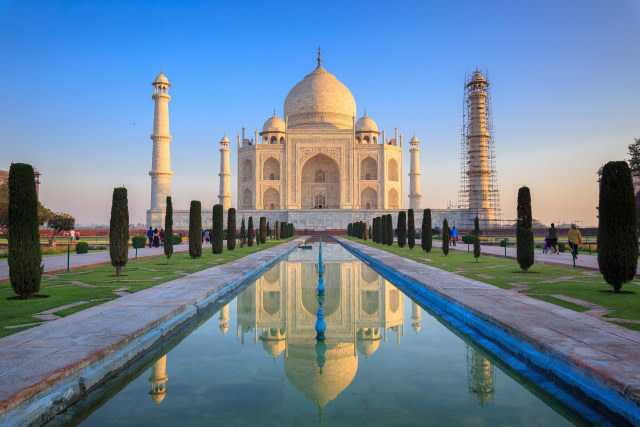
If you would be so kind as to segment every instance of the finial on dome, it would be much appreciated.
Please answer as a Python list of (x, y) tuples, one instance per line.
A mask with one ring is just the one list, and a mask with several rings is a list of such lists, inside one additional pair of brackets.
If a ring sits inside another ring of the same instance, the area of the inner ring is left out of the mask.
[(276, 117), (276, 110), (274, 107), (274, 117)]
[(161, 73), (159, 74), (163, 74), (163, 69), (161, 66)]
[(322, 62), (321, 53), (321, 48), (319, 45), (318, 50), (318, 66), (321, 66), (321, 60)]
[(367, 117), (366, 108), (364, 110), (364, 117)]

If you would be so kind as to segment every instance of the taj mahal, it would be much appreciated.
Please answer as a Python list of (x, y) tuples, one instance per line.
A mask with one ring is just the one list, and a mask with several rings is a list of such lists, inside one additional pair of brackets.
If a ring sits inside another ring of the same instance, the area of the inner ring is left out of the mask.
[[(322, 66), (322, 56), (318, 48), (317, 66), (290, 90), (284, 101), (283, 120), (275, 112), (251, 138), (243, 128), (237, 139), (237, 196), (232, 198), (230, 158), (231, 142), (225, 135), (220, 141), (219, 202), (225, 210), (237, 206), (238, 218), (266, 216), (269, 222), (276, 221), (293, 223), (297, 230), (344, 230), (350, 222), (363, 221), (369, 224), (376, 215), (391, 214), (396, 220), (398, 211), (406, 208), (403, 201), (403, 139), (396, 126), (392, 135), (387, 135), (366, 112), (356, 120), (356, 101), (348, 88)], [(434, 225), (446, 217), (450, 222), (472, 222), (476, 215), (485, 222), (493, 220), (493, 210), (490, 205), (486, 141), (489, 136), (484, 125), (484, 99), (482, 95), (486, 82), (477, 70), (471, 81), (475, 88), (469, 91), (473, 104), (469, 139), (468, 170), (469, 205), (463, 209), (431, 209)], [(161, 227), (164, 223), (166, 197), (171, 195), (170, 143), (168, 103), (171, 99), (169, 79), (161, 72), (153, 83), (154, 114), (151, 183), (151, 206), (147, 213), (147, 226)], [(423, 205), (420, 185), (420, 140), (415, 135), (407, 142), (410, 155), (408, 208), (414, 209), (417, 224), (421, 219)], [(189, 211), (174, 208), (174, 228), (188, 228)], [(202, 218), (203, 228), (211, 227), (211, 210), (203, 208)]]

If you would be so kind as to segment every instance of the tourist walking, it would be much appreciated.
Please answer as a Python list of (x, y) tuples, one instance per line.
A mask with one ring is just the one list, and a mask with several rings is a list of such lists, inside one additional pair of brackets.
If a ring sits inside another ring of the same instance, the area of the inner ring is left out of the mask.
[(161, 229), (159, 233), (160, 243), (161, 246), (165, 246), (164, 245), (165, 234), (163, 229)]
[(455, 226), (454, 226), (452, 230), (451, 231), (451, 237), (453, 244), (453, 246), (456, 246), (456, 242), (458, 239), (458, 231)]
[(75, 242), (75, 230), (73, 229), (71, 229), (69, 233), (69, 239), (71, 243)]
[(149, 243), (149, 247), (150, 249), (153, 245), (153, 240), (154, 232), (151, 226), (150, 225), (148, 232), (147, 230), (147, 235)]
[(552, 222), (551, 227), (548, 231), (548, 235), (549, 239), (548, 243), (548, 247), (552, 249), (553, 251), (552, 253), (558, 254), (559, 253), (557, 240), (558, 237), (557, 230)]
[(572, 224), (568, 234), (568, 242), (570, 247), (571, 247), (574, 258), (577, 258), (578, 254), (578, 247), (582, 245), (583, 243), (580, 231), (578, 230), (576, 225)]
[(153, 247), (158, 248), (159, 246), (159, 233), (157, 229), (157, 228), (153, 230)]
[(77, 242), (78, 241), (80, 240), (80, 232), (79, 230), (75, 232), (75, 236)]

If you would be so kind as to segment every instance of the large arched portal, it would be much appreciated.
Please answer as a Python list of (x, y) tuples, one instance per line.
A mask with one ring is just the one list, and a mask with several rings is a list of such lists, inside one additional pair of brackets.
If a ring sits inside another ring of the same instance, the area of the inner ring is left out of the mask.
[(336, 161), (323, 154), (317, 154), (306, 161), (302, 167), (301, 178), (301, 200), (302, 208), (340, 208), (340, 176), (339, 167)]

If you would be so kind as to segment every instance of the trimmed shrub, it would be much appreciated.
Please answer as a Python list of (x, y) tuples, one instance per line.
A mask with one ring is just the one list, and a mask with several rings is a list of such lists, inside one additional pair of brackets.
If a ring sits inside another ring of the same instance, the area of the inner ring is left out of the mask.
[[(534, 238), (532, 230), (532, 222), (531, 199), (529, 187), (523, 186), (518, 190), (517, 219), (517, 228), (516, 232), (517, 244), (517, 260), (522, 270), (525, 272), (534, 264)], [(637, 251), (636, 256), (637, 259)]]
[(444, 255), (447, 256), (449, 252), (450, 238), (448, 223), (447, 219), (445, 218), (443, 222), (442, 243), (442, 250)]
[[(173, 245), (177, 245), (182, 243), (183, 242), (183, 238), (182, 236), (178, 234), (174, 234), (173, 237)], [(165, 243), (166, 245), (166, 240)]]
[(274, 231), (274, 238), (277, 240), (281, 239), (280, 238), (279, 222), (277, 221), (275, 222)]
[(398, 215), (397, 230), (397, 234), (398, 246), (401, 248), (406, 245), (407, 232), (406, 221), (406, 211), (400, 211)]
[(409, 208), (408, 213), (408, 228), (407, 232), (408, 236), (408, 243), (410, 250), (411, 248), (412, 250), (415, 245), (416, 234), (414, 215), (414, 210)]
[(500, 239), (500, 247), (506, 247), (507, 245), (507, 241), (506, 239), (502, 239), (501, 241)]
[(474, 232), (473, 239), (474, 249), (473, 253), (475, 258), (476, 258), (476, 263), (481, 254), (480, 237), (481, 232), (479, 226), (479, 218), (476, 216), (474, 220)]
[(280, 222), (280, 234), (282, 239), (287, 238), (287, 232), (286, 223), (284, 222)]
[(373, 238), (372, 225), (369, 225), (368, 232), (369, 240), (372, 240)]
[(366, 223), (363, 222), (363, 240), (366, 241), (368, 240), (368, 228), (366, 224)]
[(293, 223), (290, 223), (288, 224), (289, 228), (288, 233), (288, 237), (293, 237), (295, 232), (295, 229)]
[(266, 242), (267, 230), (267, 226), (266, 217), (262, 216), (261, 218), (260, 216), (259, 231), (259, 240), (260, 244), (264, 244)]
[(110, 226), (109, 242), (111, 263), (116, 269), (116, 276), (120, 276), (122, 267), (126, 265), (128, 259), (129, 239), (129, 216), (127, 190), (123, 187), (113, 189), (113, 193)]
[(250, 216), (248, 221), (247, 234), (247, 244), (249, 247), (253, 246), (254, 234), (253, 220), (252, 216)]
[(391, 214), (387, 214), (387, 245), (390, 246), (393, 244), (394, 239), (393, 226), (393, 222)]
[[(175, 243), (175, 237), (173, 231), (173, 214), (172, 201), (171, 196), (167, 196), (166, 199), (165, 222), (165, 226), (164, 231), (165, 234), (164, 249), (165, 256), (167, 257), (167, 265), (170, 259), (173, 254), (173, 246)], [(180, 237), (180, 241), (182, 240)]]
[(383, 245), (387, 244), (387, 216), (386, 214), (381, 216), (381, 228), (380, 232), (381, 242)]
[(428, 253), (432, 250), (432, 230), (431, 209), (425, 209), (423, 213), (422, 229), (421, 238), (421, 243), (422, 249)]
[(189, 236), (189, 256), (194, 259), (201, 257), (202, 253), (202, 232), (201, 205), (200, 201), (192, 200), (190, 206)]
[(633, 279), (636, 272), (638, 259), (638, 245), (637, 216), (633, 186), (630, 168), (625, 161), (609, 162), (604, 166), (600, 185), (599, 206), (599, 230), (597, 240), (599, 268), (606, 282), (612, 286), (615, 293), (619, 293), (623, 284)]
[(236, 245), (237, 236), (236, 213), (235, 208), (229, 208), (228, 212), (227, 221), (227, 246), (228, 250), (234, 250)]
[(76, 245), (75, 250), (77, 254), (84, 254), (88, 252), (89, 248), (89, 246), (87, 242), (78, 242)]
[(558, 251), (563, 253), (566, 252), (566, 244), (563, 242), (558, 242)]
[(133, 236), (131, 239), (133, 248), (144, 248), (146, 245), (147, 237), (142, 235), (136, 235), (138, 236)]
[(223, 252), (224, 238), (224, 221), (223, 214), (224, 216), (223, 207), (221, 204), (214, 204), (212, 211), (212, 230), (211, 234), (212, 254), (220, 254)]
[(347, 234), (348, 236), (352, 236), (353, 232), (353, 227), (352, 223), (349, 223), (347, 227)]
[(475, 238), (473, 234), (469, 234), (462, 236), (461, 241), (466, 244), (473, 244), (475, 240)]
[(246, 232), (245, 221), (244, 216), (241, 221), (240, 236), (240, 245), (241, 249), (247, 242), (247, 237)]

